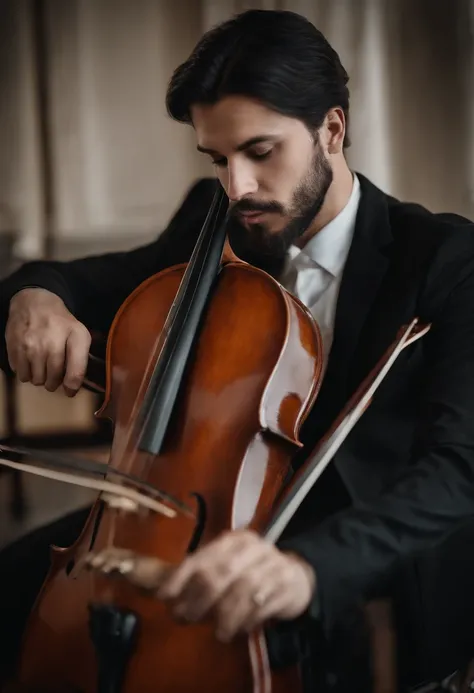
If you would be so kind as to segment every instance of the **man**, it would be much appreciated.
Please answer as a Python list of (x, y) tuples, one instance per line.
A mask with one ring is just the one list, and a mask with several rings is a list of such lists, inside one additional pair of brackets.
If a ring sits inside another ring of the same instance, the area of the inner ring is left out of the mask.
[[(233, 249), (240, 257), (268, 271), (307, 305), (321, 328), (326, 357), (324, 384), (302, 433), (307, 452), (323, 434), (357, 386), (393, 340), (399, 328), (416, 316), (433, 325), (428, 335), (403, 352), (366, 413), (295, 518), (287, 533), (275, 549), (248, 531), (226, 534), (189, 557), (160, 588), (159, 597), (172, 603), (177, 617), (193, 621), (203, 618), (213, 609), (217, 636), (226, 641), (269, 620), (277, 620), (281, 640), (269, 638), (274, 666), (296, 655), (289, 644), (294, 634), (312, 641), (314, 659), (321, 630), (331, 642), (356, 606), (373, 596), (386, 593), (400, 565), (438, 542), (474, 514), (474, 477), (474, 226), (456, 215), (434, 215), (417, 205), (402, 203), (382, 193), (363, 176), (351, 173), (345, 158), (349, 104), (348, 79), (335, 51), (306, 19), (290, 12), (248, 11), (206, 33), (189, 59), (174, 72), (167, 95), (167, 108), (172, 118), (194, 127), (198, 149), (211, 159), (232, 208), (229, 236)], [(72, 261), (26, 264), (1, 287), (6, 331), (4, 367), (10, 366), (21, 381), (74, 394), (83, 381), (92, 330), (106, 334), (118, 307), (130, 292), (151, 274), (189, 258), (212, 197), (210, 181), (193, 219), (180, 211), (156, 243), (133, 251)], [(367, 690), (367, 684), (354, 679), (340, 678), (340, 690)]]

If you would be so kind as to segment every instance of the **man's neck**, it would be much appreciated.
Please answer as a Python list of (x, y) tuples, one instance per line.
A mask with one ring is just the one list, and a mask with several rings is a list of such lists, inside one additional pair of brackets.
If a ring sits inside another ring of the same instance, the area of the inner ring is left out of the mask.
[(344, 159), (336, 164), (333, 169), (333, 180), (327, 194), (323, 205), (315, 218), (304, 234), (295, 244), (302, 249), (316, 234), (336, 217), (342, 211), (349, 201), (353, 187), (353, 175)]

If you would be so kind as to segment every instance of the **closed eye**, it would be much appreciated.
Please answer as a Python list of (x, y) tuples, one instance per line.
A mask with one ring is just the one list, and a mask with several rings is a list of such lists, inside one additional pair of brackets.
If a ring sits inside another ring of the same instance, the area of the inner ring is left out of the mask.
[[(247, 155), (250, 159), (259, 161), (266, 159), (271, 155), (273, 150), (272, 149), (262, 153), (254, 152), (247, 152)], [(222, 167), (227, 165), (227, 158), (221, 158), (219, 159), (212, 159), (213, 165), (217, 166)]]
[(256, 160), (262, 160), (268, 158), (271, 154), (273, 150), (269, 150), (267, 151), (262, 153), (254, 152), (249, 152), (248, 154), (249, 158)]
[(218, 166), (225, 166), (227, 165), (227, 161), (224, 157), (223, 159), (212, 159), (212, 164)]

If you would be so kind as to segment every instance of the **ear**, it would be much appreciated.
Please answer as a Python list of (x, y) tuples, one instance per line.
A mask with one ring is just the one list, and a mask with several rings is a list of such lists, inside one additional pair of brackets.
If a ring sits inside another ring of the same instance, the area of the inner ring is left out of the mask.
[(326, 115), (323, 126), (325, 136), (327, 152), (331, 155), (342, 153), (346, 127), (346, 121), (343, 109), (339, 107), (331, 108)]

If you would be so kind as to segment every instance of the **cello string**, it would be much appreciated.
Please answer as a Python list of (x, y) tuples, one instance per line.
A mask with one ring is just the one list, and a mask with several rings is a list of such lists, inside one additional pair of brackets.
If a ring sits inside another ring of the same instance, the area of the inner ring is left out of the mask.
[[(156, 423), (155, 434), (158, 430), (160, 436), (166, 435), (175, 406), (179, 400), (178, 393), (184, 374), (183, 370), (174, 373), (173, 380), (177, 390), (169, 389), (169, 365), (175, 362), (183, 365), (183, 359), (187, 360), (196, 337), (194, 320), (198, 309), (197, 317), (202, 317), (203, 308), (201, 287), (206, 285), (211, 271), (213, 279), (221, 263), (226, 237), (226, 221), (228, 210), (228, 199), (222, 187), (217, 183), (216, 192), (189, 261), (185, 264), (185, 268), (162, 330), (158, 337), (146, 370), (148, 374), (153, 363), (152, 375), (143, 379), (149, 383), (141, 404), (142, 415), (133, 419), (140, 422), (141, 428), (135, 430), (138, 440), (148, 439), (150, 434), (150, 424)], [(156, 412), (156, 404), (161, 401), (160, 386), (165, 382), (168, 402), (160, 405), (168, 410)], [(159, 446), (151, 456), (144, 458), (144, 473), (149, 472), (156, 453), (160, 451)], [(189, 342), (184, 329), (189, 325), (189, 320), (193, 326), (191, 333), (193, 339)], [(179, 353), (184, 342), (186, 355)], [(158, 415), (158, 422), (153, 422), (151, 416)], [(164, 381), (155, 382), (162, 373)], [(206, 296), (210, 290), (210, 284), (206, 290)], [(140, 390), (143, 391), (143, 380)], [(164, 421), (159, 418), (164, 416)], [(160, 426), (165, 423), (165, 428)]]
[[(191, 293), (191, 299), (195, 298), (196, 289), (193, 285), (197, 279), (199, 284), (206, 263), (200, 259), (203, 254), (205, 258), (212, 258), (211, 250), (216, 248), (216, 232), (219, 213), (226, 198), (223, 188), (219, 185), (190, 258), (186, 265), (177, 290), (167, 314), (163, 328), (157, 333), (138, 387), (135, 392), (125, 428), (119, 439), (119, 448), (115, 436), (109, 464), (128, 472), (133, 468), (136, 476), (142, 479), (147, 478), (156, 456), (139, 450), (139, 442), (147, 432), (146, 426), (151, 423), (157, 401), (156, 380), (164, 369), (166, 375), (169, 363), (178, 358), (176, 348), (183, 336), (183, 331), (189, 309), (184, 301)], [(109, 383), (113, 382), (120, 389), (130, 377), (130, 372), (121, 372), (116, 368), (115, 372), (109, 373)], [(106, 362), (110, 370), (112, 360), (107, 357)], [(172, 414), (172, 405), (170, 411), (157, 413), (167, 415)], [(176, 403), (177, 392), (173, 393), (173, 405)], [(140, 471), (137, 475), (137, 461), (141, 462)], [(110, 340), (107, 346), (107, 356), (110, 356)], [(166, 418), (159, 422), (169, 424), (169, 420)], [(184, 321), (178, 321), (184, 311)], [(114, 537), (115, 522), (111, 531)], [(118, 396), (119, 406), (123, 399)]]

